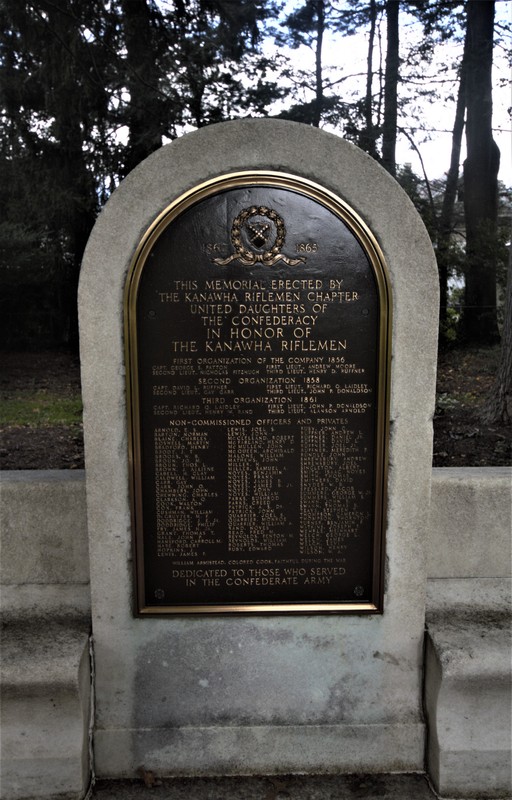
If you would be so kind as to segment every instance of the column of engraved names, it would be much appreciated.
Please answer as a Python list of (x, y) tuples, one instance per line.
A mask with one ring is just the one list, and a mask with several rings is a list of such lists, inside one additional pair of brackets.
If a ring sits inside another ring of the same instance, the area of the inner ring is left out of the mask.
[(216, 542), (216, 528), (219, 521), (208, 507), (208, 502), (217, 496), (214, 488), (215, 470), (201, 459), (201, 453), (209, 451), (210, 445), (209, 434), (189, 427), (175, 428), (157, 428), (154, 433), (155, 459), (155, 486), (156, 508), (157, 552), (158, 556), (197, 556), (200, 548)]
[(285, 545), (291, 534), (282, 499), (282, 495), (286, 481), (286, 461), (294, 452), (294, 439), (293, 435), (269, 433), (267, 429), (257, 428), (248, 430), (232, 428), (228, 432), (228, 538), (230, 551), (267, 551)]
[(364, 499), (371, 491), (366, 488), (360, 488), (361, 478), (365, 479), (367, 458), (363, 445), (363, 434), (359, 431), (341, 427), (328, 426), (321, 428), (302, 428), (301, 433), (301, 489), (300, 512), (300, 537), (301, 553), (305, 555), (337, 553), (346, 538), (358, 536), (362, 527), (371, 514), (363, 506)]

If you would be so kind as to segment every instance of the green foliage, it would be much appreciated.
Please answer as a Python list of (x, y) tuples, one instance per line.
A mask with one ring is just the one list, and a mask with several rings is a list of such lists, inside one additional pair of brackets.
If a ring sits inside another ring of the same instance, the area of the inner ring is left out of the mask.
[(440, 324), (440, 339), (443, 346), (451, 347), (458, 343), (460, 336), (460, 332), (459, 328), (461, 320), (461, 312), (463, 305), (463, 288), (461, 285), (449, 286), (448, 297), (448, 303), (443, 321)]
[(464, 392), (460, 393), (455, 393), (451, 394), (447, 393), (442, 393), (437, 396), (436, 401), (436, 413), (449, 410), (457, 407), (474, 408), (479, 404), (479, 398), (477, 392)]
[(31, 392), (18, 392), (15, 397), (3, 397), (1, 404), (0, 424), (4, 426), (19, 426), (40, 427), (48, 425), (79, 425), (81, 421), (82, 405), (80, 396), (70, 397), (64, 397), (57, 393), (43, 391)]
[(0, 119), (0, 279), (3, 289), (0, 329), (4, 346), (44, 345), (77, 341), (76, 290), (83, 251), (99, 208), (126, 173), (168, 138), (174, 138), (185, 129), (265, 110), (282, 92), (266, 75), (270, 64), (257, 49), (264, 21), (276, 11), (272, 2), (245, 0), (182, 0), (158, 3), (154, 0), (114, 0), (110, 3), (76, 0), (4, 0), (0, 6), (0, 85), (2, 108)]

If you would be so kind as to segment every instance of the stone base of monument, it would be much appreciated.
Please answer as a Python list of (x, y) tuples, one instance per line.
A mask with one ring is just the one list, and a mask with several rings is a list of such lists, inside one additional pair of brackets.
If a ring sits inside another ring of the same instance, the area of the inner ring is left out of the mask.
[(484, 798), (510, 797), (512, 788), (510, 651), (511, 607), (510, 581), (506, 579), (473, 579), (434, 580), (429, 582), (427, 613), (427, 629), (425, 703), (429, 725), (428, 768), (436, 790), (444, 797)]
[(419, 774), (362, 774), (326, 776), (322, 775), (297, 775), (211, 778), (181, 778), (158, 780), (153, 785), (151, 773), (146, 773), (146, 781), (99, 781), (95, 784), (93, 796), (96, 800), (282, 800), (289, 798), (296, 800), (369, 800), (374, 797), (380, 800), (435, 800), (435, 795), (425, 775)]
[[(382, 772), (381, 764), (395, 762), (397, 772), (412, 772), (422, 755), (422, 731), (414, 725), (296, 725), (184, 727), (164, 730), (156, 728), (144, 732), (102, 731), (95, 737), (101, 757), (96, 760), (96, 768), (101, 776), (133, 775), (133, 765), (145, 762), (154, 773), (165, 776), (211, 776), (356, 773), (369, 770), (367, 765), (373, 761), (375, 774)], [(129, 750), (134, 763), (122, 758), (121, 746)]]

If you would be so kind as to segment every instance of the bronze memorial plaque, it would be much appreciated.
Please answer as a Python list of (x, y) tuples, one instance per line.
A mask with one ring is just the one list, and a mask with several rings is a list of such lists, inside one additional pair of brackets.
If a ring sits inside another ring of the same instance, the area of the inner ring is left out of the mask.
[(249, 612), (382, 612), (387, 441), (390, 292), (383, 257), (370, 231), (351, 209), (332, 193), (302, 178), (271, 172), (251, 172), (223, 176), (193, 189), (163, 212), (141, 241), (127, 279), (125, 309), (131, 481), (138, 614)]

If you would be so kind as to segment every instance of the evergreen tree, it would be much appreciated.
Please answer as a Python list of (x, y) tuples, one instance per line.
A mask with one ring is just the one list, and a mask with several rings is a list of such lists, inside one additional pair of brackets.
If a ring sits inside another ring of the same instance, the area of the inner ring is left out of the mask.
[(259, 48), (261, 42), (264, 22), (276, 13), (273, 3), (244, 1), (237, 3), (226, 0), (191, 0), (182, 4), (178, 14), (175, 8), (165, 16), (168, 29), (173, 31), (177, 45), (174, 57), (174, 66), (169, 75), (169, 81), (180, 101), (182, 109), (182, 125), (199, 127), (221, 121), (264, 111), (270, 103), (282, 94), (277, 85), (265, 75), (271, 66), (269, 59), (262, 55)]
[[(187, 124), (196, 126), (259, 110), (280, 93), (264, 75), (269, 65), (259, 54), (257, 46), (263, 21), (274, 12), (273, 3), (224, 0), (178, 0), (164, 5), (152, 0), (113, 0), (109, 5), (98, 0), (4, 0), (0, 8), (0, 69), (2, 156), (0, 178), (4, 178), (0, 199), (6, 208), (0, 231), (0, 255), (4, 282), (18, 281), (20, 316), (23, 310), (26, 330), (32, 329), (33, 308), (23, 305), (23, 281), (27, 275), (26, 263), (31, 262), (38, 273), (60, 275), (59, 291), (54, 293), (53, 316), (65, 316), (59, 327), (62, 338), (77, 346), (76, 292), (82, 255), (98, 209), (121, 178), (166, 139), (175, 137)], [(65, 303), (59, 299), (63, 290), (68, 294)], [(254, 86), (247, 87), (249, 69)]]
[(314, 60), (314, 67), (312, 71), (300, 68), (296, 69), (289, 66), (282, 71), (282, 79), (290, 85), (289, 97), (292, 104), (278, 116), (318, 127), (322, 124), (339, 125), (349, 119), (353, 113), (350, 103), (341, 97), (339, 91), (339, 79), (331, 79), (331, 70), (325, 68), (323, 61), (324, 40), (327, 33), (335, 32), (340, 35), (350, 35), (356, 31), (358, 15), (353, 9), (328, 0), (308, 0), (287, 16), (281, 26), (283, 30), (276, 36), (276, 42), (281, 47), (286, 46), (296, 49), (303, 47), (310, 49)]
[(125, 50), (124, 59), (118, 65), (119, 76), (126, 86), (130, 101), (125, 105), (125, 117), (129, 133), (127, 145), (124, 150), (123, 174), (127, 174), (145, 158), (161, 146), (163, 134), (167, 131), (167, 118), (174, 110), (171, 105), (171, 93), (162, 88), (165, 71), (165, 59), (168, 48), (166, 37), (162, 35), (163, 21), (162, 15), (151, 0), (121, 0), (119, 23)]
[[(97, 186), (89, 153), (93, 151), (97, 134), (106, 115), (106, 100), (101, 72), (104, 60), (86, 34), (95, 28), (99, 4), (85, 4), (72, 0), (30, 3), (23, 0), (4, 0), (0, 13), (0, 52), (5, 171), (16, 176), (11, 198), (6, 198), (6, 222), (17, 221), (19, 233), (25, 244), (38, 238), (39, 245), (32, 256), (37, 260), (43, 251), (53, 260), (58, 257), (66, 268), (69, 326), (67, 337), (71, 344), (77, 346), (76, 292), (81, 259), (98, 207)], [(25, 213), (18, 217), (16, 196), (23, 199)]]

